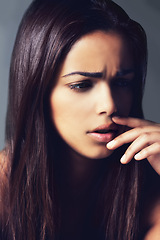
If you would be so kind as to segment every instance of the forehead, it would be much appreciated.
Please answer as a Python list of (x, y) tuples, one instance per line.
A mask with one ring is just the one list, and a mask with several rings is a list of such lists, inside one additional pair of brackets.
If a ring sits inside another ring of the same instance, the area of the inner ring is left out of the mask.
[(118, 33), (111, 32), (95, 31), (95, 32), (85, 35), (81, 38), (75, 43), (66, 57), (63, 64), (62, 71), (62, 75), (68, 72), (77, 70), (82, 71), (80, 70), (87, 71), (102, 71), (107, 65), (108, 69), (111, 66), (117, 70), (130, 68), (132, 64), (132, 59), (128, 45), (126, 39)]

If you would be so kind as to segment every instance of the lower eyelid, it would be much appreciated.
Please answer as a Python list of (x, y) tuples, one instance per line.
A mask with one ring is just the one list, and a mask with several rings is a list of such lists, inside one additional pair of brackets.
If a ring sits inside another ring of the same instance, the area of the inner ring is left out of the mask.
[(69, 86), (72, 88), (79, 88), (77, 87), (82, 88), (87, 88), (91, 86), (83, 86), (83, 84), (74, 84)]

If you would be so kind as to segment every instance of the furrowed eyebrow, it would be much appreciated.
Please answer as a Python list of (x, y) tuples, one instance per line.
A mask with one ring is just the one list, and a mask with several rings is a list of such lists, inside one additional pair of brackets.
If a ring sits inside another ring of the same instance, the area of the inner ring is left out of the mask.
[(96, 78), (103, 78), (104, 74), (103, 72), (85, 72), (75, 71), (77, 72), (72, 72), (63, 76), (64, 77), (70, 76), (73, 75), (79, 75), (87, 77)]
[(135, 70), (133, 69), (124, 69), (120, 71), (119, 71), (116, 73), (116, 77), (119, 77), (127, 75), (132, 73), (135, 74)]
[[(65, 77), (75, 75), (80, 75), (85, 77), (96, 78), (104, 78), (106, 74), (105, 70), (104, 72), (88, 72), (74, 71), (76, 72), (72, 72), (67, 74), (61, 77)], [(124, 76), (128, 74), (133, 73), (134, 75), (135, 71), (134, 69), (124, 69), (122, 70), (121, 70), (116, 73), (116, 77), (119, 77)]]

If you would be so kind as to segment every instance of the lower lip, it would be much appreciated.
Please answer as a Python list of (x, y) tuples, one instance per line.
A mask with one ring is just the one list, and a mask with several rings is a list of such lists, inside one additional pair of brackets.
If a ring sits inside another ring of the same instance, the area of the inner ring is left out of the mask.
[(93, 139), (99, 142), (103, 143), (107, 143), (114, 139), (116, 137), (117, 133), (118, 132), (112, 132), (103, 134), (94, 132), (88, 133), (88, 135)]

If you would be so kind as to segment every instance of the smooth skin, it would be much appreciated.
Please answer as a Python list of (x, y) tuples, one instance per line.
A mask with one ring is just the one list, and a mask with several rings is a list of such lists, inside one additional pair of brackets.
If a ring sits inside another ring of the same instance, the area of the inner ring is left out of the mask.
[[(134, 71), (129, 71), (133, 69), (133, 61), (127, 43), (124, 38), (114, 32), (106, 33), (101, 31), (97, 31), (83, 37), (75, 43), (63, 63), (56, 84), (51, 93), (50, 99), (51, 113), (53, 123), (61, 137), (67, 145), (70, 152), (68, 157), (71, 157), (71, 165), (68, 166), (68, 174), (70, 180), (67, 186), (64, 190), (72, 192), (68, 198), (68, 206), (64, 205), (64, 221), (70, 224), (65, 229), (75, 229), (75, 234), (80, 231), (79, 227), (84, 221), (83, 215), (90, 204), (90, 198), (88, 198), (88, 205), (84, 202), (75, 202), (75, 208), (69, 204), (73, 202), (73, 197), (75, 197), (78, 189), (78, 195), (80, 191), (83, 200), (91, 185), (97, 171), (99, 160), (110, 156), (116, 148), (126, 143), (131, 143), (121, 161), (124, 164), (129, 163), (133, 157), (138, 161), (147, 158), (151, 165), (159, 175), (160, 173), (160, 125), (149, 121), (132, 118), (129, 117), (133, 101), (132, 83), (134, 80)], [(95, 141), (91, 138), (88, 132), (103, 124), (118, 126), (118, 136), (108, 143)], [(160, 218), (158, 214), (160, 207), (160, 201), (157, 200), (148, 219), (153, 226), (145, 236), (145, 240), (157, 240), (159, 235), (160, 223)], [(78, 74), (78, 72), (85, 73), (92, 73), (92, 77), (87, 77), (83, 74)], [(0, 163), (3, 163), (4, 154), (0, 154)], [(127, 125), (131, 130), (123, 132)], [(3, 177), (3, 169), (1, 169), (1, 180)], [(114, 114), (122, 116), (118, 118), (113, 116)], [(73, 220), (67, 221), (71, 215)], [(73, 239), (78, 239), (76, 235)], [(127, 70), (127, 73), (122, 70)]]
[[(121, 36), (113, 32), (107, 33), (101, 31), (97, 31), (83, 37), (73, 46), (62, 65), (57, 81), (56, 85), (52, 91), (50, 100), (52, 120), (58, 132), (62, 138), (74, 152), (71, 151), (70, 156), (72, 160), (72, 172), (69, 173), (74, 175), (71, 182), (78, 182), (78, 186), (82, 186), (83, 192), (85, 178), (85, 187), (89, 181), (86, 177), (92, 172), (92, 166), (98, 159), (105, 158), (111, 155), (114, 150), (126, 143), (131, 143), (125, 154), (121, 159), (121, 163), (126, 164), (130, 162), (133, 158), (138, 161), (147, 158), (151, 165), (159, 175), (160, 173), (160, 125), (149, 121), (129, 117), (133, 101), (132, 89), (130, 84), (134, 79), (134, 71), (119, 77), (121, 70), (125, 69), (129, 70), (133, 69), (134, 65), (132, 59), (127, 43)], [(119, 128), (118, 136), (109, 143), (100, 143), (92, 139), (86, 132), (104, 124), (115, 124)], [(156, 240), (159, 233), (160, 225), (159, 217), (154, 209), (159, 209), (159, 201), (157, 201), (149, 214), (148, 220), (152, 225), (144, 240)], [(78, 73), (96, 73), (91, 77), (85, 76), (85, 74)], [(114, 113), (124, 117), (113, 117)], [(75, 159), (78, 155), (80, 160), (76, 163)], [(124, 133), (126, 126), (130, 129)], [(153, 215), (156, 220), (152, 222)], [(78, 163), (81, 167), (77, 168)], [(87, 160), (90, 158), (92, 161)]]
[(112, 152), (114, 152), (105, 147), (107, 142), (99, 142), (92, 138), (89, 132), (100, 126), (105, 125), (109, 128), (118, 127), (118, 135), (124, 131), (124, 127), (113, 123), (111, 116), (114, 114), (118, 114), (125, 117), (129, 116), (132, 107), (133, 97), (132, 85), (134, 80), (134, 69), (132, 56), (124, 38), (113, 32), (106, 33), (101, 31), (97, 31), (84, 36), (75, 43), (65, 59), (58, 76), (56, 84), (51, 93), (50, 101), (52, 120), (59, 134), (68, 145), (78, 153), (85, 157), (92, 159), (100, 159), (108, 157)]
[(131, 130), (125, 132), (117, 137), (112, 141), (107, 144), (107, 148), (113, 150), (127, 143), (131, 143), (125, 153), (120, 160), (122, 164), (126, 164), (130, 162), (133, 158), (138, 161), (147, 158), (147, 159), (156, 172), (160, 175), (160, 124), (159, 124), (149, 121), (139, 119), (131, 118), (127, 118), (113, 117), (112, 120), (117, 124), (123, 125), (127, 126), (131, 128)]
[[(125, 153), (120, 160), (122, 164), (126, 164), (130, 162), (133, 158), (138, 161), (145, 159), (149, 161), (154, 170), (160, 175), (160, 124), (155, 123), (150, 121), (133, 118), (127, 118), (113, 117), (112, 119), (115, 123), (126, 126), (131, 129), (123, 133), (107, 144), (107, 149), (114, 150), (119, 147), (126, 143), (131, 143)], [(152, 205), (152, 208), (149, 210), (147, 220), (150, 227), (143, 240), (160, 240), (160, 196), (158, 196)]]
[(100, 170), (106, 162), (106, 158), (114, 152), (105, 147), (107, 142), (95, 140), (90, 134), (93, 130), (100, 126), (106, 126), (106, 128), (117, 128), (117, 136), (124, 131), (124, 126), (117, 125), (112, 120), (113, 114), (119, 114), (126, 117), (129, 116), (132, 107), (133, 97), (132, 84), (134, 80), (134, 70), (132, 55), (125, 39), (121, 36), (113, 32), (108, 32), (96, 31), (80, 38), (72, 47), (63, 62), (55, 85), (51, 92), (50, 99), (51, 116), (53, 124), (62, 140), (62, 144), (65, 144), (65, 158), (61, 160), (61, 173), (63, 167), (62, 182), (65, 182), (65, 188), (62, 186), (61, 192), (62, 198), (66, 200), (62, 203), (63, 219), (64, 224), (63, 229), (64, 238), (71, 239), (84, 239), (81, 235), (83, 225), (86, 218), (86, 214), (93, 201), (91, 191), (95, 191), (93, 182), (97, 182), (99, 178)]

